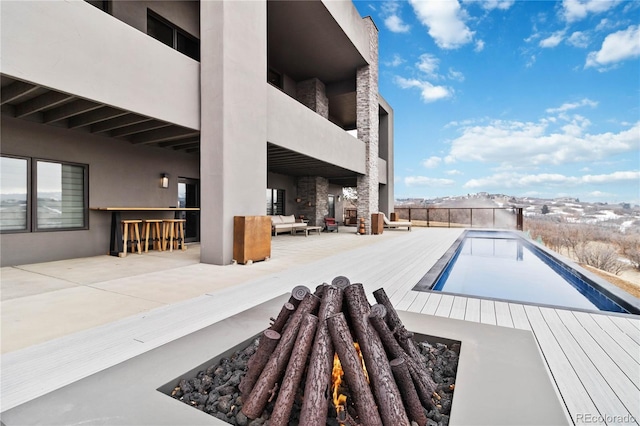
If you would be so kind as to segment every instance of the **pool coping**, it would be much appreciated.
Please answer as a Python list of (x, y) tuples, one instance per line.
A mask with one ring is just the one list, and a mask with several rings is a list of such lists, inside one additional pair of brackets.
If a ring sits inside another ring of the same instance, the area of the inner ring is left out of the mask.
[[(203, 365), (262, 331), (267, 325), (268, 318), (278, 312), (290, 295), (284, 294), (197, 331), (2, 413), (2, 422), (6, 425), (52, 424), (169, 425), (179, 424), (202, 425), (228, 425), (226, 423), (163, 394), (158, 389), (198, 366)], [(461, 350), (456, 387), (450, 421), (451, 425), (548, 425), (570, 424), (570, 420), (532, 333), (527, 331), (408, 312), (398, 311), (407, 329), (418, 333), (461, 342)], [(499, 406), (499, 410), (487, 409)]]
[[(442, 294), (522, 304), (527, 305), (553, 308), (592, 313), (603, 313), (610, 315), (627, 317), (631, 316), (635, 318), (640, 314), (640, 300), (595, 274), (587, 270), (571, 259), (553, 251), (541, 244), (528, 238), (523, 231), (483, 229), (466, 229), (454, 242), (427, 273), (422, 277), (412, 289), (412, 291), (425, 292), (435, 292)], [(509, 233), (515, 235), (543, 252), (554, 260), (565, 265), (574, 272), (581, 279), (592, 282), (599, 291), (629, 312), (628, 313), (594, 310), (557, 305), (498, 298), (486, 296), (471, 295), (442, 291), (435, 291), (431, 289), (451, 261), (467, 234), (474, 231), (487, 232), (496, 232)]]

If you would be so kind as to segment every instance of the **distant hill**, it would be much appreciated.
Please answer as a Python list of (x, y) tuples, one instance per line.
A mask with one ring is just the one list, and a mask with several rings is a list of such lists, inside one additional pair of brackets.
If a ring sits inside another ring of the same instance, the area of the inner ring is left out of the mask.
[(518, 197), (501, 194), (478, 193), (465, 196), (442, 197), (431, 199), (424, 199), (416, 198), (395, 200), (395, 207), (459, 207), (522, 207), (526, 217), (546, 217), (550, 219), (555, 218), (577, 223), (606, 224), (617, 226), (621, 228), (634, 227), (640, 228), (640, 206), (627, 203), (615, 204), (582, 202), (575, 198), (567, 197), (551, 199), (528, 197)]

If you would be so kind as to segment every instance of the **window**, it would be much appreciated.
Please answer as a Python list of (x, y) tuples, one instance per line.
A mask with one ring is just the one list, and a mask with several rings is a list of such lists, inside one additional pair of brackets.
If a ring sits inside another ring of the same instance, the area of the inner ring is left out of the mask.
[(147, 17), (147, 34), (174, 49), (190, 57), (195, 60), (200, 60), (200, 45), (199, 40), (180, 29), (168, 21), (164, 19), (150, 10), (148, 10)]
[(0, 206), (1, 210), (0, 219), (0, 230), (5, 231), (23, 231), (27, 230), (28, 219), (27, 199), (28, 177), (28, 170), (29, 164), (27, 159), (7, 157), (2, 156), (0, 164)]
[(2, 214), (0, 218), (0, 231), (6, 232), (87, 229), (88, 196), (87, 186), (88, 166), (47, 160), (35, 160), (2, 156), (1, 167), (1, 192)]
[(283, 82), (282, 75), (276, 71), (270, 68), (268, 70), (268, 83), (272, 84), (272, 85), (281, 89), (283, 88)]
[(267, 207), (267, 215), (285, 215), (284, 208), (285, 191), (280, 189), (266, 189)]
[(84, 0), (88, 3), (107, 13), (110, 13), (109, 2), (108, 0)]
[(37, 173), (36, 198), (37, 202), (36, 225), (37, 230), (56, 229), (85, 228), (86, 219), (85, 172), (86, 166), (66, 164), (44, 161), (37, 161)]

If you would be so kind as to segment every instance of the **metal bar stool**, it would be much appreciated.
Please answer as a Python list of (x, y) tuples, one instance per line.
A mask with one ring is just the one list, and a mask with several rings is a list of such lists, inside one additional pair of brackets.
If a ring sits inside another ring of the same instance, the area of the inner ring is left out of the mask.
[(169, 251), (172, 252), (175, 244), (175, 249), (181, 248), (183, 251), (186, 250), (186, 246), (184, 243), (184, 223), (187, 221), (184, 219), (163, 219), (163, 248), (165, 251), (168, 243), (169, 247)]
[(142, 221), (140, 220), (122, 220), (121, 222), (123, 226), (123, 252), (121, 253), (121, 257), (125, 257), (127, 254), (127, 248), (130, 243), (131, 245), (131, 252), (135, 252), (136, 247), (139, 254), (142, 254), (141, 245), (139, 225)]
[(147, 253), (149, 248), (149, 241), (151, 236), (152, 251), (154, 249), (159, 251), (163, 251), (163, 234), (161, 230), (162, 219), (146, 219), (142, 221), (143, 223), (143, 232), (142, 230), (144, 241), (144, 252)]

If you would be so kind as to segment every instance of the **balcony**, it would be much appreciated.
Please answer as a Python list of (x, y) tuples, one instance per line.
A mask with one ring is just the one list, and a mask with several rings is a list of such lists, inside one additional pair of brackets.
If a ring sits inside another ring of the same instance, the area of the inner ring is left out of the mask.
[(199, 88), (200, 63), (177, 52), (138, 30), (104, 13), (86, 2), (9, 2), (3, 5), (1, 13), (3, 40), (11, 38), (11, 43), (2, 43), (2, 60), (0, 72), (6, 77), (108, 106), (195, 130), (200, 129)]

